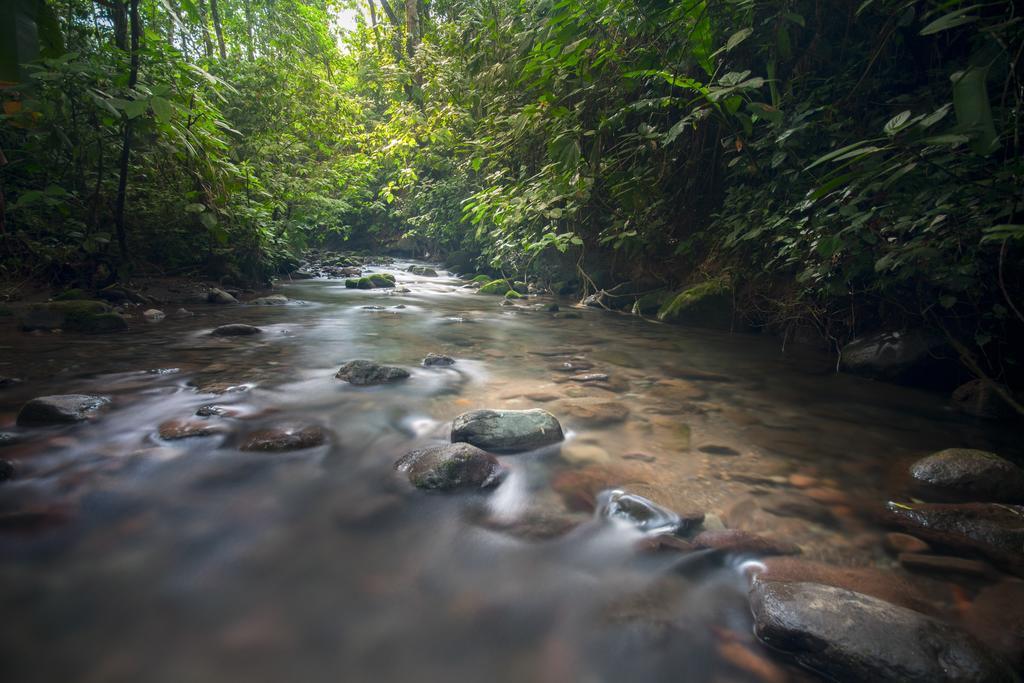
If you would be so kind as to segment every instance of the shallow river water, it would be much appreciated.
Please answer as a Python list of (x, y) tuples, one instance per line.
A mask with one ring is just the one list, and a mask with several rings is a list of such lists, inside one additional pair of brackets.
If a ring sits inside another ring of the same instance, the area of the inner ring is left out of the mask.
[[(530, 300), (509, 308), (450, 277), (414, 277), (397, 266), (389, 269), (410, 292), (348, 290), (340, 280), (310, 280), (282, 286), (288, 306), (189, 306), (195, 317), (134, 324), (126, 334), (95, 336), (20, 333), (8, 322), (0, 337), (0, 373), (26, 380), (0, 394), (0, 428), (25, 437), (0, 453), (16, 464), (17, 478), (0, 485), (0, 657), (5, 681), (167, 682), (286, 681), (704, 681), (812, 680), (755, 642), (746, 597), (749, 570), (759, 557), (651, 551), (632, 528), (591, 517), (594, 492), (619, 487), (677, 511), (706, 513), (705, 525), (745, 529), (797, 544), (806, 558), (844, 566), (895, 567), (870, 511), (906, 494), (906, 464), (937, 449), (964, 445), (1019, 456), (1013, 436), (953, 414), (939, 396), (832, 373), (829, 358), (781, 353), (777, 340), (672, 327), (596, 310), (579, 310), (580, 318), (557, 318)], [(474, 408), (546, 408), (559, 418), (568, 436), (561, 448), (500, 457), (511, 473), (496, 489), (477, 494), (415, 491), (392, 464), (409, 449), (446, 441), (452, 418)], [(27, 430), (12, 427), (19, 406), (33, 396), (70, 393), (108, 395), (113, 404), (98, 420), (76, 426)], [(328, 445), (284, 454), (243, 452), (237, 446), (253, 431), (284, 424), (318, 425), (329, 431)], [(383, 387), (354, 387), (333, 377), (342, 362), (360, 358), (407, 367), (412, 378)], [(178, 440), (161, 440), (157, 426), (213, 403), (231, 408), (232, 416), (207, 418), (221, 433)], [(258, 325), (264, 334), (237, 338), (210, 337), (212, 327), (233, 321)], [(573, 381), (562, 364), (610, 376), (604, 383)], [(420, 367), (428, 351), (454, 356), (452, 368)]]

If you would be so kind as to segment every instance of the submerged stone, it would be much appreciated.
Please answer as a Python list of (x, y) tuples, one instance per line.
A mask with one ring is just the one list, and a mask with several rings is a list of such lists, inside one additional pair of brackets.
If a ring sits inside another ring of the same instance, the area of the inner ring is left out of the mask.
[(456, 361), (450, 356), (433, 353), (431, 352), (423, 359), (422, 364), (427, 367), (438, 366), (452, 366)]
[(40, 425), (73, 423), (95, 418), (101, 409), (111, 401), (107, 398), (89, 395), (73, 394), (71, 395), (58, 395), (39, 397), (31, 400), (24, 405), (17, 416), (17, 425)]
[(216, 328), (211, 332), (211, 335), (218, 336), (249, 336), (262, 333), (261, 328), (246, 324), (235, 323), (223, 325)]
[(463, 442), (445, 445), (416, 450), (408, 453), (396, 462), (395, 469), (408, 475), (409, 481), (418, 488), (437, 490), (449, 490), (467, 488), (473, 489), (490, 487), (498, 483), (506, 471), (494, 456), (472, 445)]
[(737, 529), (706, 530), (691, 540), (696, 548), (716, 549), (724, 552), (748, 554), (765, 556), (772, 555), (795, 555), (801, 553), (801, 549), (794, 544), (783, 541), (778, 541), (745, 531)]
[(560, 442), (565, 438), (557, 418), (543, 409), (521, 410), (491, 410), (485, 409), (472, 411), (459, 415), (453, 422), (451, 440), (455, 442), (465, 442), (487, 450), (499, 452), (514, 452), (527, 451)]
[(337, 378), (358, 386), (366, 386), (393, 382), (408, 378), (411, 374), (406, 370), (398, 367), (381, 365), (368, 360), (354, 360), (346, 363), (339, 369), (335, 376)]
[(270, 306), (285, 305), (290, 301), (285, 295), (268, 295), (270, 296), (261, 297), (251, 300), (249, 303), (253, 305)]
[(326, 433), (322, 428), (316, 425), (284, 425), (257, 431), (248, 435), (239, 449), (245, 451), (274, 452), (282, 452), (307, 449), (323, 445), (326, 440)]
[(201, 420), (179, 420), (167, 421), (159, 425), (158, 432), (161, 439), (168, 440), (179, 440), (188, 438), (212, 436), (224, 433), (224, 427), (215, 423)]

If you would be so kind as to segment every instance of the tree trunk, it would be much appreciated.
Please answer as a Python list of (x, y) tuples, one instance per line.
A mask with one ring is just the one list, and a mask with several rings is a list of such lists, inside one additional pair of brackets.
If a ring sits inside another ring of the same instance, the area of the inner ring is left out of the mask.
[(417, 0), (405, 0), (406, 29), (407, 37), (406, 47), (409, 58), (412, 59), (415, 55), (416, 50), (419, 44), (419, 29), (418, 6)]
[(244, 7), (246, 22), (247, 46), (247, 55), (250, 62), (254, 61), (253, 30), (253, 21), (251, 5), (251, 0), (245, 0)]
[[(115, 208), (115, 225), (121, 259), (122, 263), (127, 262), (128, 255), (125, 222), (125, 209), (133, 130), (133, 120), (127, 117), (124, 122), (118, 191)], [(139, 0), (130, 0), (131, 55), (128, 87), (130, 91), (137, 85), (139, 65), (139, 45), (141, 33), (141, 23), (139, 13)]]
[(199, 14), (202, 25), (202, 32), (204, 43), (205, 55), (207, 59), (211, 59), (213, 55), (213, 45), (209, 30), (209, 24), (205, 0), (199, 0), (198, 7)]
[(218, 44), (219, 54), (221, 60), (226, 60), (226, 51), (220, 18), (217, 0), (210, 0), (210, 4), (213, 22)]

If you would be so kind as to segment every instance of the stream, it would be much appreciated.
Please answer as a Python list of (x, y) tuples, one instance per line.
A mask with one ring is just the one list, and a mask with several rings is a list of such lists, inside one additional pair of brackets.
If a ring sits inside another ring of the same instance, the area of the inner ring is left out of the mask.
[[(0, 452), (18, 474), (0, 485), (0, 606), (3, 616), (0, 652), (6, 681), (209, 683), (231, 681), (817, 681), (756, 641), (746, 595), (751, 571), (762, 559), (755, 554), (659, 550), (636, 527), (593, 516), (594, 497), (604, 489), (620, 488), (682, 514), (704, 514), (704, 528), (739, 528), (799, 546), (802, 559), (843, 566), (900, 570), (871, 511), (906, 495), (908, 464), (936, 450), (965, 446), (1020, 456), (1017, 435), (953, 413), (942, 396), (834, 373), (834, 358), (781, 350), (777, 339), (668, 326), (559, 301), (561, 316), (547, 310), (555, 298), (528, 298), (513, 305), (462, 287), (462, 279), (412, 275), (405, 261), (369, 270), (393, 273), (407, 291), (347, 289), (342, 280), (318, 279), (282, 284), (287, 306), (188, 305), (194, 314), (107, 335), (27, 334), (0, 322), (0, 373), (25, 380), (0, 392), (0, 428), (21, 439)], [(499, 457), (509, 474), (493, 490), (443, 493), (417, 490), (392, 465), (408, 450), (447, 442), (453, 417), (478, 408), (544, 408), (559, 419), (567, 437), (560, 447)], [(68, 427), (14, 427), (19, 407), (35, 396), (74, 393), (103, 395), (112, 401), (98, 419)], [(320, 427), (328, 437), (323, 445), (278, 454), (240, 450), (250, 434), (282, 426)], [(358, 387), (334, 378), (340, 365), (356, 358), (405, 367), (412, 377), (382, 386)], [(175, 419), (213, 425), (202, 437), (162, 438), (159, 426)], [(945, 611), (950, 577), (932, 573), (915, 578)], [(262, 335), (211, 337), (210, 330), (227, 322), (257, 325)], [(422, 367), (421, 360), (431, 351), (455, 358), (451, 367)], [(207, 405), (221, 406), (220, 415), (193, 417)]]

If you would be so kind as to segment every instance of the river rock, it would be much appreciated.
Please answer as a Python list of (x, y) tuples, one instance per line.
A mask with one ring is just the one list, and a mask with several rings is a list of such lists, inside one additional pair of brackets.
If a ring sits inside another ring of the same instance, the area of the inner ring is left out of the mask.
[(840, 364), (842, 370), (852, 373), (889, 381), (902, 382), (915, 382), (934, 369), (943, 346), (942, 342), (920, 331), (896, 332), (881, 332), (853, 340), (842, 349)]
[(14, 478), (16, 471), (15, 465), (11, 462), (6, 460), (0, 460), (0, 482), (9, 480)]
[(966, 632), (939, 620), (870, 596), (839, 588), (811, 583), (777, 583), (757, 580), (751, 589), (750, 598), (755, 634), (769, 646), (792, 655), (797, 663), (836, 681), (870, 681), (899, 683), (948, 681), (990, 683), (1016, 680), (1012, 672)]
[(0, 448), (13, 445), (20, 442), (20, 436), (17, 434), (9, 432), (0, 432)]
[(0, 376), (0, 389), (5, 389), (19, 384), (23, 382), (20, 378), (5, 376)]
[(235, 304), (239, 302), (234, 296), (223, 290), (218, 288), (212, 288), (207, 295), (207, 302), (213, 304)]
[(275, 452), (282, 452), (306, 449), (323, 445), (326, 440), (326, 433), (321, 427), (314, 425), (283, 425), (253, 432), (247, 436), (240, 447), (241, 451)]
[(161, 321), (167, 316), (164, 312), (158, 309), (148, 309), (143, 312), (143, 318), (148, 322), (156, 323)]
[(491, 410), (485, 409), (472, 411), (459, 415), (453, 422), (451, 440), (455, 442), (465, 442), (487, 450), (498, 452), (514, 452), (527, 451), (560, 442), (565, 438), (557, 418), (543, 409), (521, 410)]
[(361, 386), (375, 385), (397, 381), (408, 378), (410, 374), (407, 370), (397, 367), (381, 365), (368, 360), (353, 360), (344, 364), (336, 374), (336, 378), (341, 379), (354, 385)]
[(498, 483), (504, 475), (505, 470), (494, 456), (468, 443), (456, 443), (410, 451), (395, 463), (395, 469), (408, 475), (409, 481), (418, 488), (437, 490), (449, 490), (467, 488), (487, 488)]
[(211, 335), (224, 337), (235, 336), (249, 336), (262, 333), (261, 328), (246, 324), (235, 323), (223, 325), (216, 328), (211, 332)]
[(774, 555), (796, 555), (801, 553), (799, 546), (785, 541), (778, 541), (745, 531), (737, 529), (725, 529), (704, 531), (691, 540), (696, 548), (716, 549), (724, 552), (765, 556)]
[(432, 353), (428, 353), (426, 357), (423, 359), (422, 364), (427, 367), (440, 366), (452, 366), (456, 361), (450, 356)]
[[(961, 385), (954, 390), (951, 396), (951, 403), (960, 412), (976, 417), (988, 419), (1002, 419), (1011, 417), (1015, 415), (1015, 411), (997, 391), (991, 382), (979, 379), (975, 379)], [(1003, 390), (1010, 394), (1009, 389), (1004, 386)]]
[(69, 332), (92, 333), (103, 333), (120, 331), (128, 328), (127, 321), (106, 304), (100, 301), (74, 300), (32, 305), (25, 312), (21, 320), (21, 328), (26, 331), (61, 329)]
[(946, 497), (952, 497), (964, 500), (994, 502), (1010, 502), (1024, 500), (1024, 469), (992, 453), (980, 450), (953, 448), (938, 452), (915, 462), (910, 469), (911, 476), (928, 490)]
[(945, 504), (917, 504), (909, 505), (890, 502), (888, 506), (889, 519), (914, 535), (934, 544), (962, 551), (979, 553), (998, 565), (1020, 576), (1024, 576), (1024, 506), (989, 503)]
[(699, 525), (703, 520), (703, 515), (688, 517), (684, 526), (684, 520), (677, 514), (641, 496), (618, 489), (602, 491), (597, 497), (595, 516), (599, 519), (621, 520), (630, 524), (642, 532), (654, 535), (661, 534), (674, 534)]
[(909, 570), (916, 570), (934, 572), (944, 575), (952, 573), (980, 577), (990, 576), (994, 573), (990, 565), (982, 561), (948, 556), (917, 553), (900, 553), (897, 559), (901, 565)]
[(565, 402), (560, 408), (575, 421), (591, 427), (600, 427), (623, 422), (628, 419), (630, 412), (629, 408), (624, 404), (619, 402), (601, 399), (578, 399)]
[(437, 277), (438, 275), (437, 271), (432, 267), (420, 265), (413, 265), (408, 268), (407, 271), (413, 274), (426, 277)]
[(287, 297), (283, 295), (270, 295), (268, 296), (260, 297), (252, 300), (248, 303), (255, 305), (266, 306), (271, 306), (286, 305), (289, 301)]
[(17, 418), (17, 425), (38, 425), (61, 424), (80, 422), (96, 417), (102, 408), (110, 402), (108, 398), (90, 395), (73, 394), (47, 396), (35, 398), (26, 403), (21, 409)]
[(202, 420), (187, 420), (175, 419), (159, 424), (158, 431), (160, 438), (167, 440), (179, 440), (194, 437), (205, 437), (224, 433), (225, 429), (222, 425)]
[(909, 553), (926, 553), (930, 551), (930, 546), (925, 542), (911, 535), (895, 532), (890, 532), (885, 535), (884, 540), (884, 544), (887, 549), (894, 554)]

